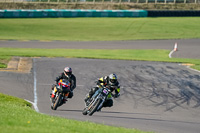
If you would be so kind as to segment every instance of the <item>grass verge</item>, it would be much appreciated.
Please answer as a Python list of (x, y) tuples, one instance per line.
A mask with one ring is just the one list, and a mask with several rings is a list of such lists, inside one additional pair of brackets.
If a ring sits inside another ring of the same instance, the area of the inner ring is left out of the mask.
[(194, 68), (200, 70), (200, 60), (198, 59), (191, 59), (173, 58), (169, 58), (168, 55), (170, 51), (168, 50), (133, 50), (135, 49), (127, 50), (115, 50), (99, 49), (93, 50), (95, 49), (39, 49), (19, 48), (0, 48), (0, 56), (7, 57), (16, 56), (35, 57), (64, 57), (83, 58), (87, 58), (106, 59), (111, 59), (128, 60), (132, 60), (151, 61), (172, 62), (181, 63), (186, 63), (195, 64)]
[(7, 66), (7, 64), (11, 58), (11, 56), (9, 56), (1, 55), (0, 58), (0, 68), (6, 68)]
[(29, 18), (21, 19), (0, 19), (0, 39), (2, 40), (6, 39), (23, 40), (57, 40), (80, 41), (99, 41), (108, 40), (106, 41), (115, 40), (132, 40), (155, 39), (177, 39), (200, 38), (200, 27), (199, 20), (200, 22), (200, 17), (160, 17), (156, 18), (39, 18), (27, 19)]
[(50, 116), (42, 114), (36, 112), (31, 108), (31, 104), (22, 99), (10, 96), (0, 93), (0, 129), (2, 133), (28, 133), (26, 132), (33, 133), (52, 133), (57, 132), (78, 133), (111, 133), (145, 133), (145, 132), (133, 129), (128, 129), (120, 127), (116, 127), (108, 126), (100, 124), (96, 124), (91, 122), (87, 122), (72, 120), (62, 118), (53, 116)]

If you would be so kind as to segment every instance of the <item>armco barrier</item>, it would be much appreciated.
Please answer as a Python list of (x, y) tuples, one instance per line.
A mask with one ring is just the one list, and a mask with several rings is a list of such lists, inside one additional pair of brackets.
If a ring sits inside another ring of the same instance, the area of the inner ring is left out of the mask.
[(62, 9), (58, 10), (54, 9), (45, 9), (41, 10), (0, 10), (0, 18), (47, 18), (66, 17), (147, 17), (147, 11), (143, 10), (66, 10)]
[(159, 10), (161, 11), (157, 10), (156, 11), (154, 10), (149, 10), (148, 13), (148, 17), (187, 17), (200, 16), (200, 10), (195, 10), (187, 11), (179, 10), (181, 11), (177, 10), (175, 11), (163, 10)]
[(200, 10), (192, 10), (188, 11), (176, 10), (147, 10), (149, 11), (143, 10), (83, 10), (79, 9), (73, 10), (57, 9), (59, 10), (53, 9), (42, 9), (40, 10), (0, 10), (0, 18), (48, 18), (67, 17), (183, 17), (196, 16), (200, 16)]

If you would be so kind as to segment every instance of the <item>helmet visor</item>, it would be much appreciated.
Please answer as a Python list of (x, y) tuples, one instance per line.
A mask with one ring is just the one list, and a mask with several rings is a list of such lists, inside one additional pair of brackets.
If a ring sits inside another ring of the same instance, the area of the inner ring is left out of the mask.
[(71, 76), (72, 72), (65, 72), (65, 74)]
[(116, 83), (117, 80), (115, 79), (110, 79), (111, 84), (112, 83)]

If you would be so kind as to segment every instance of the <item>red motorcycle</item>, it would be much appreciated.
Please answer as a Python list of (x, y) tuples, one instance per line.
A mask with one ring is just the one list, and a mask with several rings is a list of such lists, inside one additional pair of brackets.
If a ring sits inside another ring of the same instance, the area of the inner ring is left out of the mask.
[(53, 89), (55, 95), (54, 99), (51, 100), (52, 104), (51, 105), (51, 109), (56, 110), (57, 108), (57, 107), (61, 106), (64, 102), (64, 97), (66, 100), (71, 90), (70, 89), (70, 82), (68, 80), (64, 79), (60, 79), (57, 85), (55, 85), (54, 90)]

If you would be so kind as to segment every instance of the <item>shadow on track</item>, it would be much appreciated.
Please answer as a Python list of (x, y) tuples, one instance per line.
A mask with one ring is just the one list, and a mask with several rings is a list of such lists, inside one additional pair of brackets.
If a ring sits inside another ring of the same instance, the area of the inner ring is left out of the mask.
[[(95, 117), (107, 118), (122, 119), (126, 119), (135, 120), (133, 119), (137, 120), (150, 121), (165, 122), (173, 122), (178, 123), (176, 122), (180, 123), (195, 124), (200, 124), (199, 122), (195, 122), (183, 121), (167, 120), (158, 119), (146, 118), (141, 118), (131, 117), (119, 116), (105, 115), (107, 116), (102, 115), (104, 116), (96, 114), (95, 113)], [(122, 112), (121, 111), (122, 114), (121, 115), (124, 113)]]

